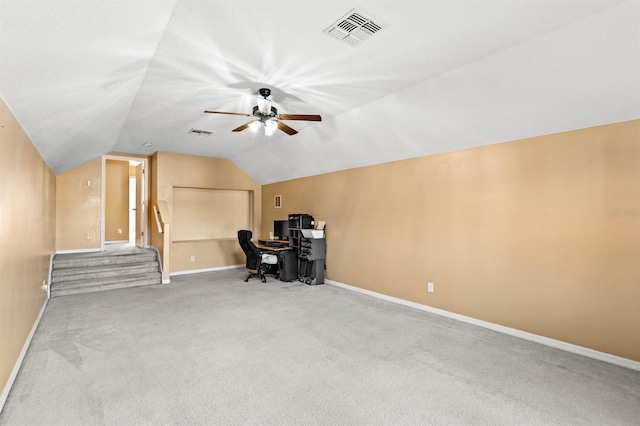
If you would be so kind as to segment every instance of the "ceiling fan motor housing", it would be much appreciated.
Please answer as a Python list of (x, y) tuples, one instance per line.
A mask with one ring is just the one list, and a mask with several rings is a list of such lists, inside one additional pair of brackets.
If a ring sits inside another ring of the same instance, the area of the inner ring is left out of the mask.
[(259, 107), (257, 105), (253, 107), (253, 115), (259, 118), (263, 121), (267, 119), (274, 118), (277, 116), (277, 109), (273, 106), (269, 109), (271, 110), (270, 114), (266, 114), (260, 111)]
[(259, 94), (265, 98), (269, 97), (271, 93), (270, 89), (266, 88), (263, 88), (259, 89)]

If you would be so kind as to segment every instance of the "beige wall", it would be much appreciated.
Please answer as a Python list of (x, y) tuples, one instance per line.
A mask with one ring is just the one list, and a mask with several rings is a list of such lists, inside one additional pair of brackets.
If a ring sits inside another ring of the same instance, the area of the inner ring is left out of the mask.
[[(101, 198), (102, 158), (97, 158), (89, 162), (56, 176), (57, 208), (57, 229), (56, 250), (91, 250), (100, 249), (101, 227)], [(129, 157), (142, 160), (150, 157), (132, 154), (110, 153), (108, 155)], [(116, 240), (128, 240), (128, 215), (121, 235)], [(127, 177), (129, 172), (127, 162), (123, 161), (127, 166)], [(128, 198), (125, 205), (128, 213)], [(127, 178), (127, 193), (128, 191), (128, 176)], [(90, 181), (90, 185), (86, 184)]]
[(0, 158), (0, 249), (0, 335), (0, 391), (5, 388), (17, 360), (45, 300), (47, 292), (42, 289), (42, 282), (47, 280), (50, 257), (55, 248), (55, 176), (46, 164), (4, 102), (0, 98), (0, 144), (2, 151)]
[[(116, 160), (106, 160), (105, 165), (105, 178), (106, 182), (105, 189), (105, 241), (129, 240), (129, 179), (130, 169), (129, 162)], [(135, 167), (132, 168), (135, 176)]]
[(56, 208), (57, 225), (56, 234), (56, 250), (100, 249), (101, 227), (101, 173), (102, 161), (100, 157), (87, 163), (56, 176), (57, 203)]
[[(260, 235), (261, 216), (260, 212), (261, 198), (261, 188), (259, 184), (243, 171), (230, 161), (225, 159), (158, 152), (152, 158), (152, 186), (151, 191), (152, 203), (158, 200), (166, 200), (172, 209), (172, 195), (174, 187), (245, 190), (253, 192), (253, 199), (254, 233)], [(171, 244), (170, 272), (204, 269), (241, 264), (245, 264), (245, 257), (238, 244), (237, 239), (216, 239), (199, 241), (177, 242)], [(162, 249), (162, 239), (156, 228), (155, 219), (152, 219), (151, 234), (151, 244)], [(191, 262), (191, 256), (195, 256), (195, 262)]]
[(157, 204), (158, 197), (157, 194), (158, 184), (157, 186), (158, 176), (157, 170), (158, 166), (158, 153), (156, 153), (150, 157), (149, 165), (151, 170), (147, 173), (150, 179), (149, 208), (149, 213), (150, 217), (149, 220), (150, 244), (158, 249), (161, 259), (164, 255), (164, 243), (163, 235), (158, 232), (158, 225), (153, 210), (153, 206)]
[[(270, 230), (274, 219), (284, 218), (287, 213), (310, 213), (318, 220), (327, 220), (327, 277), (332, 280), (631, 359), (640, 361), (640, 150), (640, 120), (621, 123), (316, 176), (263, 186), (262, 214), (264, 231)], [(283, 195), (283, 209), (273, 208), (273, 195)], [(427, 293), (427, 281), (435, 283), (435, 293)]]

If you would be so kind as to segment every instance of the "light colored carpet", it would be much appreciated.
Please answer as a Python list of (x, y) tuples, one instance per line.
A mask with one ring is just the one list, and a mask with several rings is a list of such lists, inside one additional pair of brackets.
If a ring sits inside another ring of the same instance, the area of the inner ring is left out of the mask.
[(117, 290), (51, 299), (0, 418), (1, 425), (141, 425), (148, 424), (259, 425), (548, 425), (556, 424), (637, 425), (640, 418), (640, 373), (327, 285), (313, 287), (298, 283), (282, 283), (270, 277), (266, 285), (256, 279), (244, 284), (244, 268), (212, 273), (173, 277), (172, 284)]

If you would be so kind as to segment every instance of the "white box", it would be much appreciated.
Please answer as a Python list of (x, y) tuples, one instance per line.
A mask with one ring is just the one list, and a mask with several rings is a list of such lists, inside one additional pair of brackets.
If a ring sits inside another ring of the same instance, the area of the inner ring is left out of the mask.
[(324, 238), (324, 230), (305, 229), (301, 229), (302, 233), (304, 237), (309, 238)]

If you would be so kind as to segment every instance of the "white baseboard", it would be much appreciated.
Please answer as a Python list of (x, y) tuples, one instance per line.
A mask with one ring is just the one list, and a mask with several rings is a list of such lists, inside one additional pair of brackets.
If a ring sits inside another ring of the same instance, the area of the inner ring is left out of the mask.
[(202, 269), (193, 270), (179, 271), (170, 273), (170, 276), (184, 275), (200, 273), (205, 272), (212, 272), (224, 270), (234, 269), (246, 267), (245, 266), (244, 264), (240, 265), (235, 265), (219, 267)]
[(56, 249), (55, 254), (60, 254), (79, 253), (99, 252), (102, 250), (99, 248), (94, 248), (92, 249), (79, 249), (61, 250), (57, 250)]
[(366, 294), (381, 299), (460, 321), (509, 335), (531, 341), (551, 347), (584, 356), (637, 371), (640, 371), (640, 362), (587, 348), (558, 340), (489, 322), (462, 315), (398, 298), (393, 297), (335, 281), (325, 279), (325, 283), (338, 287)]
[(29, 335), (23, 345), (22, 350), (15, 364), (8, 381), (7, 382), (0, 397), (0, 411), (1, 413), (10, 391), (17, 376), (29, 346), (45, 310), (49, 299), (45, 298), (38, 316), (32, 327)]

